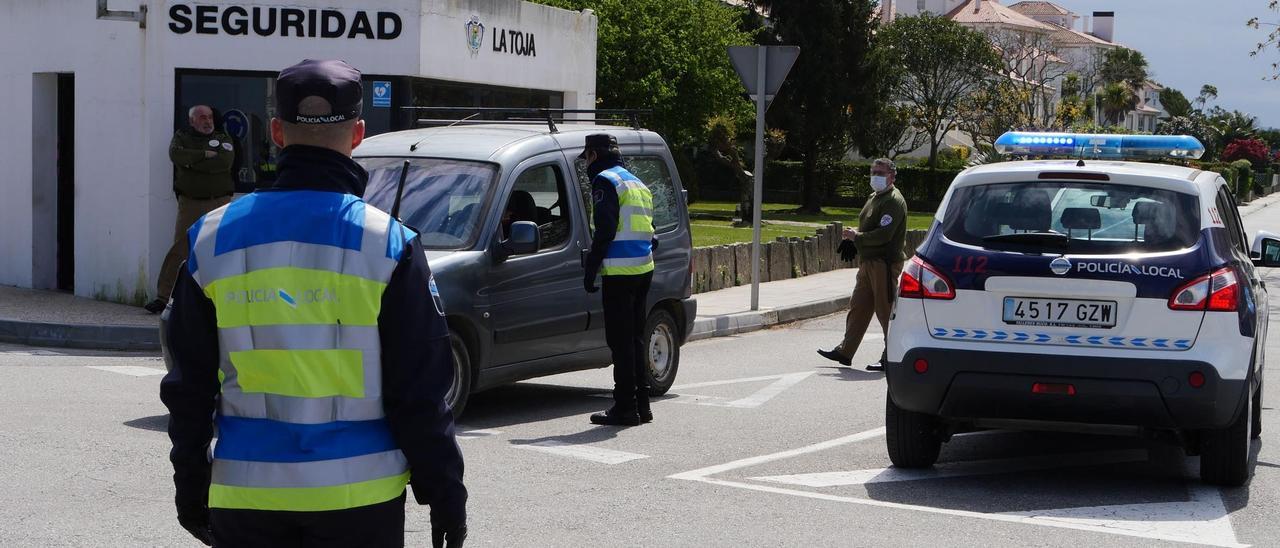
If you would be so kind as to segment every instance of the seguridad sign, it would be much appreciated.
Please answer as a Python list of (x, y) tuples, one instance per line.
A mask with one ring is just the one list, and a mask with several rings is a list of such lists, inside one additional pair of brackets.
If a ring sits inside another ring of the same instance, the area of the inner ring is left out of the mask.
[(398, 13), (390, 12), (375, 12), (357, 11), (353, 14), (333, 9), (305, 9), (285, 7), (262, 7), (174, 4), (169, 9), (169, 29), (176, 34), (192, 33), (211, 35), (247, 36), (251, 33), (261, 36), (364, 39), (375, 40), (393, 40), (400, 36), (404, 25)]

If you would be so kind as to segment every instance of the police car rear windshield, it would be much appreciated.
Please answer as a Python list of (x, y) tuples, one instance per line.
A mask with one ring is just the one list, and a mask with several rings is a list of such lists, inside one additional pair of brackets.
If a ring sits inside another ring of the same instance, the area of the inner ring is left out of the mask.
[(1052, 181), (1033, 182), (991, 184), (958, 189), (952, 198), (942, 226), (943, 233), (949, 240), (991, 249), (1020, 252), (1067, 252), (1081, 254), (1119, 254), (1175, 251), (1193, 246), (1199, 237), (1200, 222), (1197, 196), (1165, 190), (1126, 185)]
[[(488, 204), (492, 196), (497, 172), (496, 166), (480, 162), (426, 158), (411, 158), (400, 207), (400, 217), (408, 225), (419, 231), (421, 244), (427, 249), (444, 250), (466, 249), (473, 246), (479, 234)], [(370, 174), (364, 198), (366, 202), (388, 213), (392, 210), (405, 158), (356, 158)]]

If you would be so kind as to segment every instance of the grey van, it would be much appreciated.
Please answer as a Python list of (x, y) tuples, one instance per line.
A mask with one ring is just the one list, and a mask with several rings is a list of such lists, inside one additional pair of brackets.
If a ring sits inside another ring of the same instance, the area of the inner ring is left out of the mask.
[(456, 415), (462, 412), (471, 393), (529, 378), (610, 365), (612, 359), (604, 337), (601, 297), (583, 289), (584, 260), (591, 241), (590, 186), (583, 163), (575, 161), (587, 134), (604, 132), (616, 137), (629, 169), (649, 187), (653, 195), (657, 250), (646, 327), (651, 394), (660, 396), (672, 386), (679, 365), (680, 347), (692, 330), (697, 302), (691, 298), (691, 238), (685, 195), (670, 152), (661, 136), (646, 130), (583, 124), (540, 125), (491, 123), (450, 126), (393, 132), (369, 138), (355, 151), (355, 159), (370, 172), (365, 201), (388, 212), (393, 208), (402, 172), (407, 168), (399, 212), (401, 220), (418, 230), (441, 296), (450, 329), (454, 361), (454, 380), (447, 397)]

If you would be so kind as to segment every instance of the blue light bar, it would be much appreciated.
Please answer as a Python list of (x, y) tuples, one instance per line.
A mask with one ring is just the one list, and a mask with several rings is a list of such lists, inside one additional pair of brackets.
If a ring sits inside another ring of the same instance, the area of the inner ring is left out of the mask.
[(995, 148), (999, 154), (1037, 156), (1065, 156), (1087, 158), (1116, 159), (1171, 158), (1182, 159), (1199, 159), (1204, 153), (1206, 148), (1195, 138), (1190, 136), (1082, 134), (1062, 133), (1007, 132), (995, 141)]

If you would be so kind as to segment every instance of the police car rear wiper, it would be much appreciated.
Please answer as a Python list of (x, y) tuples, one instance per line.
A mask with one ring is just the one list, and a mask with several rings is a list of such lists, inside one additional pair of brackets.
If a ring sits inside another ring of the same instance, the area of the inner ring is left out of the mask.
[(1034, 232), (1003, 234), (987, 236), (983, 238), (983, 242), (997, 242), (1021, 244), (1051, 245), (1059, 247), (1066, 247), (1070, 241), (1070, 236), (1050, 230), (1043, 232)]

